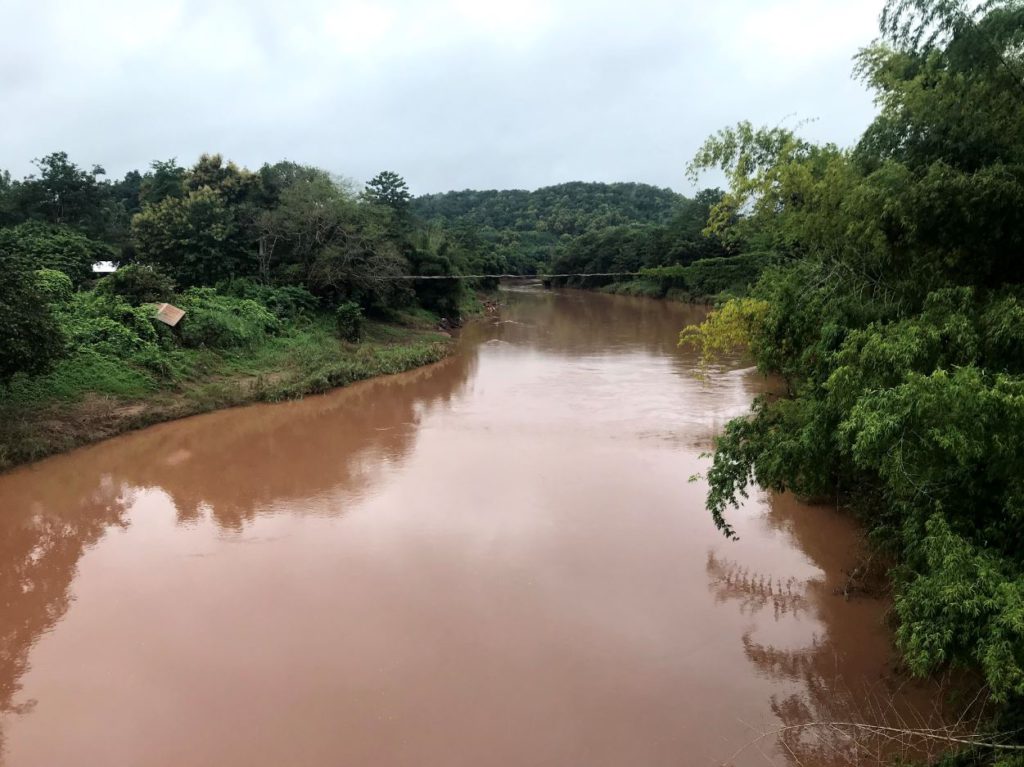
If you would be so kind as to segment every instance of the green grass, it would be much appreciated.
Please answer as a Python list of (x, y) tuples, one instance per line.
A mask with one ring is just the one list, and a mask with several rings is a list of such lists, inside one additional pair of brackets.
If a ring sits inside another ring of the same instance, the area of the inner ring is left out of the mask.
[[(436, 314), (424, 308), (416, 306), (417, 307), (408, 307), (398, 311), (394, 312), (393, 317), (389, 318), (396, 324), (407, 327), (419, 329), (436, 329), (439, 319)], [(376, 324), (380, 327), (380, 323)], [(371, 325), (374, 323), (367, 323)]]
[(664, 297), (664, 291), (660, 284), (654, 281), (639, 279), (628, 281), (616, 282), (601, 288), (601, 292), (613, 294), (645, 297), (652, 298), (660, 298)]
[(0, 388), (0, 470), (153, 423), (254, 401), (278, 401), (326, 391), (374, 376), (398, 373), (443, 359), (451, 348), (451, 338), (433, 330), (437, 321), (433, 314), (408, 311), (405, 326), (365, 322), (363, 342), (356, 344), (338, 340), (329, 318), (319, 318), (301, 326), (289, 326), (282, 332), (245, 348), (222, 350), (176, 348), (165, 352), (156, 371), (130, 358), (120, 358), (113, 352), (90, 346), (61, 361), (48, 375), (16, 378), (6, 390)]
[(34, 377), (18, 376), (11, 382), (6, 392), (0, 389), (0, 407), (21, 404), (26, 405), (44, 403), (51, 401), (73, 401), (79, 399), (87, 393), (93, 393), (128, 398), (142, 397), (160, 388), (160, 383), (152, 373), (92, 348), (86, 348), (76, 352), (71, 356), (62, 360), (48, 373)]
[(745, 295), (747, 290), (736, 290), (729, 288), (724, 289), (718, 292), (708, 293), (699, 290), (695, 292), (686, 288), (670, 287), (656, 281), (642, 278), (633, 280), (613, 283), (600, 288), (600, 292), (618, 295), (624, 295), (668, 300), (673, 302), (718, 305), (733, 297)]

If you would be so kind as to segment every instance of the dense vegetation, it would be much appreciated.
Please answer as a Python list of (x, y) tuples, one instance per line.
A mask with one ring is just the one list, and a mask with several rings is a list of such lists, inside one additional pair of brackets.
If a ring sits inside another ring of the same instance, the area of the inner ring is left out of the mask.
[(578, 235), (591, 230), (627, 223), (660, 223), (669, 219), (683, 198), (670, 190), (637, 183), (602, 183), (570, 182), (532, 191), (516, 190), (462, 191), (420, 196), (414, 202), (414, 210), (425, 219), (439, 218), (452, 222), (461, 221), (496, 230), (531, 231), (546, 231), (558, 235)]
[[(786, 396), (758, 399), (750, 416), (730, 422), (718, 442), (709, 476), (709, 508), (722, 530), (732, 535), (726, 512), (752, 483), (813, 498), (833, 497), (863, 516), (879, 549), (893, 556), (898, 641), (910, 670), (923, 675), (951, 665), (977, 670), (994, 699), (1003, 703), (1003, 729), (1015, 730), (1018, 743), (1024, 710), (1024, 215), (1024, 6), (1014, 0), (993, 0), (974, 12), (957, 1), (890, 0), (882, 17), (880, 38), (857, 57), (857, 73), (876, 92), (879, 114), (853, 149), (813, 144), (782, 128), (756, 129), (745, 122), (710, 138), (694, 160), (693, 171), (716, 167), (728, 173), (731, 189), (711, 211), (711, 232), (763, 243), (778, 260), (763, 273), (749, 297), (732, 301), (701, 328), (688, 329), (683, 338), (711, 351), (746, 338), (761, 369), (785, 380)], [(956, 757), (962, 763), (989, 763), (994, 754), (981, 750)]]
[[(514, 274), (637, 272), (650, 267), (683, 266), (695, 260), (733, 255), (737, 248), (728, 248), (717, 238), (703, 233), (709, 210), (721, 197), (719, 190), (706, 190), (691, 200), (670, 190), (637, 183), (597, 183), (571, 182), (529, 192), (521, 190), (464, 191), (422, 196), (412, 201), (413, 210), (424, 219), (440, 221), (461, 231), (473, 231), (476, 239), (493, 245), (501, 266)], [(556, 279), (554, 284), (581, 287), (608, 286), (617, 280), (611, 277)]]
[[(724, 274), (713, 290), (705, 291), (706, 285), (691, 278), (695, 271), (689, 266), (701, 260), (704, 272), (715, 272), (722, 266), (729, 273), (738, 265), (753, 266), (752, 261), (734, 261), (733, 257), (745, 248), (736, 243), (728, 243), (718, 236), (704, 231), (711, 210), (722, 198), (720, 190), (704, 190), (694, 199), (680, 199), (671, 218), (660, 224), (633, 224), (594, 229), (577, 238), (563, 242), (556, 251), (550, 269), (554, 275), (599, 275), (558, 277), (552, 280), (553, 284), (589, 288), (603, 288), (609, 291), (661, 298), (668, 297), (684, 299), (718, 294), (732, 285)], [(745, 269), (740, 281), (743, 287), (756, 276)]]
[[(491, 269), (494, 250), (487, 243), (414, 216), (405, 182), (396, 173), (382, 172), (359, 193), (320, 169), (283, 162), (250, 171), (208, 154), (186, 169), (173, 161), (155, 162), (146, 173), (131, 172), (119, 181), (104, 180), (101, 167), (86, 172), (60, 151), (37, 161), (38, 173), (18, 181), (0, 173), (0, 307), (6, 319), (0, 329), (0, 467), (87, 439), (87, 434), (40, 439), (39, 418), (93, 397), (140, 399), (192, 388), (194, 410), (256, 396), (271, 398), (315, 390), (437, 358), (443, 352), (431, 330), (440, 322), (455, 323), (479, 282), (455, 279), (411, 281), (409, 275), (454, 276)], [(185, 319), (174, 330), (154, 320), (156, 303), (171, 302), (186, 310)], [(209, 391), (212, 380), (256, 378), (246, 394)], [(97, 279), (92, 268), (101, 260), (121, 264), (114, 274)], [(400, 333), (384, 323), (404, 325)]]
[[(10, 320), (0, 328), (0, 408), (5, 416), (0, 442), (0, 465), (47, 452), (45, 445), (26, 448), (32, 419), (25, 416), (96, 396), (135, 399), (246, 373), (278, 382), (261, 397), (322, 387), (326, 369), (343, 368), (362, 340), (381, 338), (381, 323), (455, 324), (475, 288), (494, 289), (496, 277), (457, 279), (469, 275), (629, 272), (646, 270), (642, 279), (578, 278), (555, 283), (681, 298), (744, 288), (764, 260), (759, 256), (734, 256), (745, 248), (701, 230), (723, 193), (710, 189), (691, 201), (671, 191), (640, 184), (568, 183), (531, 192), (461, 192), (413, 198), (400, 175), (385, 170), (359, 190), (315, 167), (280, 161), (252, 171), (213, 155), (203, 155), (189, 168), (170, 160), (153, 162), (148, 170), (109, 180), (102, 167), (82, 168), (61, 151), (36, 160), (37, 172), (19, 180), (0, 172), (0, 262), (7, 276), (0, 290), (0, 306)], [(181, 325), (172, 330), (154, 320), (155, 303), (172, 302), (188, 312)], [(97, 280), (92, 267), (99, 261), (119, 265), (115, 273)], [(281, 367), (292, 372), (283, 385)], [(364, 364), (367, 376), (378, 368)]]

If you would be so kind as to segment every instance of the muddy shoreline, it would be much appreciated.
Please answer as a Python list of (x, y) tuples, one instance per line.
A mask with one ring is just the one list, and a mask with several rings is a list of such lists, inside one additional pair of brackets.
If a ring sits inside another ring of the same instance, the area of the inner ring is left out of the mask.
[(406, 341), (369, 348), (369, 353), (360, 353), (339, 361), (335, 367), (312, 376), (303, 376), (287, 370), (270, 371), (262, 374), (219, 375), (205, 381), (191, 382), (171, 390), (157, 391), (142, 399), (91, 394), (73, 402), (45, 402), (31, 407), (0, 406), (0, 473), (15, 467), (150, 426), (214, 411), (261, 402), (280, 402), (323, 393), (363, 380), (395, 374), (440, 361), (451, 354), (455, 341), (438, 333), (404, 330)]

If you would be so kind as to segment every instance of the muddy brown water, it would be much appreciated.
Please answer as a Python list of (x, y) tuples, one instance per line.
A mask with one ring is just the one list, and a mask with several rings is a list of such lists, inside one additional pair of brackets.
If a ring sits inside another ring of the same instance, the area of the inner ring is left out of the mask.
[(694, 354), (675, 348), (678, 330), (704, 313), (695, 307), (582, 293), (507, 291), (502, 316), (466, 328), (455, 356), (438, 365), (294, 403), (233, 409), (148, 429), (0, 475), (0, 762), (7, 767), (51, 765), (134, 765), (625, 766), (832, 763), (835, 756), (801, 731), (763, 738), (737, 755), (759, 733), (834, 715), (836, 704), (870, 708), (875, 695), (910, 696), (894, 673), (884, 601), (847, 599), (833, 594), (858, 556), (857, 530), (836, 512), (758, 493), (732, 516), (742, 540), (731, 544), (717, 533), (703, 507), (704, 484), (686, 481), (707, 464), (699, 457), (728, 418), (742, 412), (766, 381), (737, 361), (702, 383), (693, 376)]

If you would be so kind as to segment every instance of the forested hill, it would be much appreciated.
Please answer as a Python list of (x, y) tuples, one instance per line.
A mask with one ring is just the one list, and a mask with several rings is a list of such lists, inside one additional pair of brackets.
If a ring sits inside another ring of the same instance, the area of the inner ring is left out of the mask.
[(569, 182), (532, 191), (518, 190), (458, 191), (420, 196), (412, 202), (414, 213), (426, 220), (441, 219), (450, 223), (465, 222), (498, 230), (504, 229), (522, 232), (539, 231), (576, 236), (586, 232), (617, 225), (636, 223), (665, 223), (686, 199), (669, 189), (638, 183), (607, 183)]
[[(684, 265), (698, 259), (727, 255), (720, 242), (702, 235), (711, 206), (720, 201), (722, 192), (716, 189), (704, 190), (691, 199), (668, 189), (640, 183), (569, 182), (532, 191), (518, 190), (456, 191), (413, 198), (410, 208), (417, 217), (463, 233), (463, 238), (492, 246), (499, 262), (511, 272), (522, 274), (550, 273), (554, 270), (591, 273), (615, 270), (629, 272), (642, 268)], [(580, 279), (571, 284), (589, 287), (605, 286), (611, 279)]]

